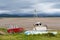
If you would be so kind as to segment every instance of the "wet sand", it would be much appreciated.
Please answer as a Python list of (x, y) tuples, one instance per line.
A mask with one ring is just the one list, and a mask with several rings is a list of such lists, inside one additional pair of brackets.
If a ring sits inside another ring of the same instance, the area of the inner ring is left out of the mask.
[(60, 30), (60, 17), (48, 17), (44, 18), (0, 18), (0, 27), (5, 27), (3, 28), (9, 27), (7, 26), (11, 24), (12, 25), (17, 25), (19, 27), (23, 27), (28, 30), (31, 30), (33, 28), (33, 24), (38, 21), (42, 23), (42, 24), (46, 24), (47, 25), (49, 29), (55, 29)]

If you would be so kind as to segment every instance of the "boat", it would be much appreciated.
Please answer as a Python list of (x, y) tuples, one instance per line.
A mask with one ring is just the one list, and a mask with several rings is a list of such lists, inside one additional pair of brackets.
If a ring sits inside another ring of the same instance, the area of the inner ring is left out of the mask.
[[(38, 20), (34, 22), (36, 22), (37, 23), (33, 24), (33, 28), (34, 29), (25, 31), (25, 34), (28, 35), (33, 34), (31, 35), (36, 34), (46, 34), (50, 33), (54, 35), (58, 34), (57, 33), (56, 31), (50, 32), (49, 31), (48, 26), (45, 24), (44, 26), (42, 22), (39, 22)], [(35, 17), (39, 18), (38, 17), (38, 15), (36, 13), (36, 9), (34, 15), (37, 15)], [(34, 18), (34, 20), (35, 20), (35, 19)]]
[(9, 25), (7, 29), (7, 32), (11, 34), (14, 33), (20, 33), (24, 31), (24, 28), (16, 26), (10, 25)]

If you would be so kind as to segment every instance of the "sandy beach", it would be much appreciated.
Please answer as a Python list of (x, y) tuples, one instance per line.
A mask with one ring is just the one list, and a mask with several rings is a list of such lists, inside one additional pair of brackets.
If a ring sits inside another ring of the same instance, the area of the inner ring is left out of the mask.
[(38, 21), (42, 23), (42, 24), (46, 24), (47, 25), (49, 29), (55, 29), (60, 30), (60, 17), (47, 17), (45, 18), (0, 18), (0, 27), (4, 27), (5, 28), (9, 26), (7, 25), (17, 25), (19, 27), (23, 27), (27, 30), (31, 30), (33, 28), (33, 24)]

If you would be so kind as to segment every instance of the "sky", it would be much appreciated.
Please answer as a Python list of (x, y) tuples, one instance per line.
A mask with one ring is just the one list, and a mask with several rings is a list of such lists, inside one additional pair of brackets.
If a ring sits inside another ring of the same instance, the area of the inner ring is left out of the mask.
[(33, 13), (36, 8), (36, 11), (39, 13), (44, 13), (51, 14), (56, 13), (60, 13), (60, 0), (0, 0), (0, 14), (7, 13), (7, 14), (11, 13), (9, 14), (17, 13), (15, 14), (22, 13)]

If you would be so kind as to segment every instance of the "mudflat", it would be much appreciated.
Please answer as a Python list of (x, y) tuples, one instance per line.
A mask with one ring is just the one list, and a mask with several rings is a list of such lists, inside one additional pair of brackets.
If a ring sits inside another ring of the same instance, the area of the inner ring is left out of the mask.
[(33, 24), (37, 22), (41, 22), (42, 24), (46, 24), (47, 25), (49, 29), (55, 29), (60, 30), (60, 17), (48, 17), (42, 18), (44, 17), (38, 18), (34, 18), (30, 17), (32, 18), (28, 17), (29, 18), (24, 17), (26, 18), (0, 18), (0, 27), (4, 27), (5, 28), (9, 26), (10, 25), (14, 25), (12, 26), (16, 25), (18, 27), (23, 27), (28, 30), (31, 30), (33, 28)]

